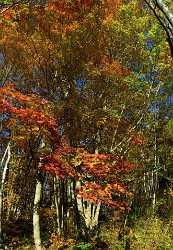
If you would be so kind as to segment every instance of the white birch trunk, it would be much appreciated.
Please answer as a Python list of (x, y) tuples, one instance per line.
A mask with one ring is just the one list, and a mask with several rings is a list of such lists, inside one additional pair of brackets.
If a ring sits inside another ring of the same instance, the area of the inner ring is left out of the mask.
[(165, 15), (167, 19), (171, 25), (172, 27), (173, 25), (173, 14), (166, 4), (165, 4), (163, 0), (157, 0), (156, 2), (159, 7)]
[(56, 177), (58, 176), (54, 177), (54, 194), (55, 204), (57, 219), (57, 233), (60, 234), (61, 230), (60, 225), (59, 210), (59, 206), (58, 208), (59, 202), (59, 197), (56, 196), (59, 195), (59, 192), (57, 192), (57, 187), (58, 177)]
[(42, 185), (41, 181), (40, 181), (37, 179), (35, 194), (34, 203), (33, 220), (33, 231), (34, 237), (35, 249), (38, 250), (42, 250), (41, 243), (40, 231), (39, 210), (41, 197), (42, 189)]
[[(4, 185), (5, 181), (8, 168), (9, 160), (10, 162), (11, 153), (10, 148), (10, 144), (8, 144), (2, 159), (0, 165), (1, 170), (3, 170), (2, 175), (0, 191), (0, 239), (2, 242), (2, 217), (3, 201), (3, 197)], [(7, 158), (5, 157), (7, 156)], [(6, 161), (5, 159), (6, 158)]]
[[(94, 205), (91, 203), (87, 201), (87, 202), (85, 205), (83, 199), (77, 197), (77, 202), (78, 210), (82, 217), (84, 218), (85, 222), (87, 228), (91, 230), (98, 225), (98, 220), (100, 209), (101, 203), (97, 204), (99, 205)], [(79, 180), (76, 184), (78, 189), (81, 185)]]
[[(42, 183), (40, 179), (39, 178), (39, 173), (36, 181), (36, 185), (34, 201), (33, 216), (33, 232), (35, 248), (37, 250), (42, 250), (41, 238), (40, 233), (40, 217), (39, 212), (40, 208), (40, 204), (42, 193)], [(40, 144), (39, 148), (43, 148), (45, 144), (44, 145), (43, 138), (40, 143)], [(39, 161), (39, 165), (41, 164)]]

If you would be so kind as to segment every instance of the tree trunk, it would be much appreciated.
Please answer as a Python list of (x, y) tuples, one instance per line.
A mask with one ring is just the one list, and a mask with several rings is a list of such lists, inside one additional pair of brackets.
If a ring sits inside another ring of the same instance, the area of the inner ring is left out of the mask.
[(34, 241), (36, 250), (42, 250), (41, 244), (40, 229), (40, 220), (39, 215), (40, 203), (42, 191), (42, 184), (40, 179), (38, 178), (37, 180), (35, 192), (34, 204), (33, 217), (33, 225)]
[[(93, 233), (95, 228), (97, 227), (98, 223), (99, 214), (100, 210), (100, 205), (102, 204), (95, 205), (91, 203), (80, 198), (76, 197), (76, 202), (79, 220), (80, 220), (80, 230), (82, 233), (83, 238), (87, 238), (85, 239), (87, 240), (91, 237)], [(77, 188), (81, 187), (80, 186), (80, 182), (79, 180), (76, 184)]]
[(60, 234), (61, 234), (60, 222), (59, 207), (59, 198), (60, 200), (58, 189), (58, 177), (56, 177), (58, 176), (54, 177), (54, 198), (56, 211), (57, 219), (57, 233)]
[(158, 21), (165, 31), (167, 36), (167, 41), (169, 45), (171, 54), (172, 58), (173, 56), (173, 14), (171, 9), (165, 4), (163, 0), (159, 0), (153, 1), (155, 0), (145, 0), (145, 1), (149, 7), (153, 12)]
[[(2, 229), (2, 217), (3, 201), (3, 197), (4, 185), (5, 181), (8, 168), (8, 166), (10, 159), (11, 155), (10, 148), (10, 144), (8, 144), (2, 159), (0, 165), (1, 170), (3, 171), (2, 174), (1, 184), (0, 193), (0, 248), (1, 248), (3, 244)], [(5, 157), (6, 158), (6, 162), (5, 159)], [(7, 156), (7, 159), (6, 157)]]
[(61, 184), (62, 197), (63, 209), (63, 235), (66, 240), (68, 232), (67, 219), (68, 203), (67, 190), (67, 184), (68, 184), (67, 180), (63, 180)]
[(172, 27), (173, 25), (173, 15), (171, 11), (168, 7), (164, 2), (163, 0), (157, 0), (156, 3), (157, 4), (159, 8), (166, 17), (169, 22)]

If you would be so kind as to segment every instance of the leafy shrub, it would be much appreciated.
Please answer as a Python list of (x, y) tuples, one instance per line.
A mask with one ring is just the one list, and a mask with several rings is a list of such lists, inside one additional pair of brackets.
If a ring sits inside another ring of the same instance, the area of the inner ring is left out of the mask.
[(81, 242), (81, 243), (75, 246), (73, 246), (67, 249), (70, 250), (94, 250), (94, 249), (91, 243), (89, 243)]
[(173, 231), (173, 224), (171, 221), (165, 220), (161, 220), (160, 218), (154, 217), (150, 217), (152, 218), (144, 219), (138, 219), (135, 224), (134, 227), (129, 230), (129, 234), (124, 236), (121, 240), (118, 240), (119, 231), (119, 227), (112, 226), (111, 224), (103, 227), (102, 228), (100, 236), (109, 245), (109, 249), (114, 250), (124, 250), (126, 246), (127, 241), (129, 241), (130, 247), (130, 249), (137, 250), (172, 250), (173, 248), (173, 239), (172, 235)]
[(73, 247), (76, 243), (77, 242), (73, 239), (68, 239), (66, 240), (62, 238), (61, 237), (59, 234), (53, 233), (52, 234), (49, 240), (49, 249), (54, 249), (58, 250), (59, 249), (70, 249), (72, 248), (73, 250), (72, 245)]
[(171, 236), (171, 222), (169, 223), (158, 218), (149, 218), (146, 220), (139, 220), (137, 224), (135, 226), (133, 234), (131, 241), (131, 248), (135, 250), (140, 249), (151, 250), (149, 249), (166, 250), (172, 250), (173, 240)]

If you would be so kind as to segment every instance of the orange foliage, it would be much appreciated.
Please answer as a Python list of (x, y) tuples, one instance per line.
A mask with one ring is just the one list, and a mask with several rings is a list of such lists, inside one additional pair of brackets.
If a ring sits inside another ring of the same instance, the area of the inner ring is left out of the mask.
[(49, 102), (45, 99), (37, 97), (39, 96), (34, 95), (30, 96), (32, 95), (26, 95), (22, 94), (19, 90), (18, 92), (14, 84), (10, 83), (7, 83), (7, 86), (2, 88), (0, 88), (0, 95), (5, 95), (9, 97), (9, 96), (13, 98), (14, 98), (20, 102), (25, 103), (33, 103), (39, 105), (44, 105), (48, 103)]
[[(59, 135), (57, 131), (57, 121), (53, 117), (48, 115), (43, 111), (41, 111), (42, 107), (41, 106), (46, 104), (47, 102), (46, 100), (38, 98), (35, 96), (24, 95), (20, 92), (15, 89), (15, 85), (11, 84), (10, 84), (6, 86), (8, 87), (1, 87), (0, 90), (0, 112), (8, 112), (14, 115), (15, 115), (14, 119), (19, 119), (28, 125), (36, 125), (39, 127), (45, 127), (51, 133), (52, 139), (57, 140), (59, 139)], [(15, 103), (14, 100), (15, 101), (19, 102), (21, 107), (16, 107), (14, 103), (13, 105), (12, 102)], [(31, 107), (22, 107), (21, 104), (22, 103), (26, 104)], [(33, 105), (36, 105), (37, 110), (34, 109)], [(38, 109), (38, 105), (42, 105), (39, 107)], [(13, 124), (15, 124), (14, 122), (13, 120)]]
[(69, 11), (73, 11), (77, 10), (81, 8), (90, 8), (92, 6), (93, 2), (93, 0), (73, 0), (71, 3), (65, 0), (60, 0), (62, 1), (56, 0), (49, 0), (48, 7), (49, 10), (61, 13), (67, 12), (66, 13)]
[[(112, 154), (92, 154), (81, 148), (75, 148), (68, 146), (68, 142), (64, 139), (60, 140), (60, 139), (57, 127), (57, 121), (51, 116), (45, 113), (42, 107), (48, 101), (43, 100), (36, 96), (22, 94), (21, 92), (17, 90), (14, 84), (10, 84), (5, 87), (0, 87), (0, 112), (10, 112), (14, 117), (8, 122), (15, 125), (16, 125), (15, 120), (20, 119), (25, 125), (40, 127), (44, 127), (50, 132), (56, 148), (52, 155), (41, 155), (42, 163), (41, 170), (49, 172), (58, 176), (63, 179), (69, 177), (84, 181), (85, 183), (79, 190), (77, 190), (79, 196), (94, 203), (102, 203), (121, 210), (124, 210), (128, 208), (127, 202), (118, 202), (114, 201), (113, 196), (115, 193), (127, 196), (133, 195), (127, 191), (127, 187), (120, 183), (114, 181), (116, 172), (121, 171), (121, 172), (133, 170), (136, 166)], [(21, 135), (19, 139), (19, 145), (25, 145), (25, 136)], [(93, 181), (90, 182), (85, 182), (85, 178), (92, 175)], [(16, 107), (16, 101), (20, 103), (20, 107)], [(21, 103), (28, 106), (30, 107), (21, 106)], [(34, 110), (36, 106), (38, 110)], [(104, 184), (106, 180), (106, 184)]]
[(13, 19), (15, 15), (15, 12), (11, 9), (7, 9), (9, 10), (5, 10), (3, 14), (3, 18), (8, 21)]
[(134, 135), (132, 138), (132, 144), (135, 145), (144, 145), (145, 143), (144, 138), (140, 135)]
[(69, 154), (75, 151), (76, 150), (70, 147), (63, 147), (59, 145), (55, 151), (55, 153), (51, 156), (48, 155), (48, 156), (43, 157), (42, 162), (43, 162), (42, 169), (42, 170), (50, 172), (58, 176), (63, 179), (69, 177), (69, 176), (76, 177), (76, 178), (80, 176), (79, 175), (73, 166), (63, 160), (62, 156), (65, 155)]
[(106, 0), (106, 1), (109, 11), (115, 11), (121, 6), (122, 2), (122, 0)]
[(111, 62), (105, 61), (105, 64), (103, 68), (103, 72), (104, 72), (109, 75), (112, 74), (110, 75), (114, 74), (120, 77), (122, 76), (126, 76), (130, 74), (130, 70), (129, 70), (122, 66), (122, 64), (116, 60), (115, 60)]
[(125, 76), (130, 74), (130, 70), (124, 67), (118, 60), (114, 60), (111, 58), (105, 55), (101, 57), (101, 64), (103, 67), (103, 71), (107, 72), (107, 74), (113, 74), (113, 73), (118, 75), (121, 76)]
[[(116, 156), (111, 154), (93, 154), (89, 153), (85, 150), (80, 148), (75, 148), (64, 146), (65, 147), (59, 146), (55, 151), (53, 155), (43, 157), (42, 170), (50, 172), (58, 176), (63, 179), (69, 177), (74, 177), (77, 179), (85, 181), (85, 177), (91, 176), (95, 180), (88, 182), (84, 182), (85, 184), (80, 188), (76, 190), (78, 196), (82, 198), (91, 202), (98, 203), (102, 203), (118, 209), (123, 210), (128, 209), (128, 206), (126, 202), (118, 202), (113, 200), (113, 195), (118, 194), (128, 196), (132, 196), (132, 193), (127, 191), (127, 187), (121, 183), (115, 181), (115, 175), (117, 171), (129, 171), (135, 168), (135, 165), (123, 160)], [(71, 155), (73, 160), (68, 162), (69, 155)], [(79, 163), (75, 164), (75, 158), (79, 159)], [(107, 184), (103, 184), (106, 179)]]
[(48, 9), (51, 11), (60, 12), (60, 13), (64, 13), (65, 9), (65, 1), (49, 1), (48, 5)]
[(121, 190), (123, 194), (130, 196), (132, 195), (131, 193), (127, 192), (127, 188), (125, 188), (121, 185), (123, 184), (109, 184), (104, 186), (94, 182), (86, 182), (78, 191), (77, 189), (78, 197), (84, 198), (84, 199), (94, 203), (100, 203), (108, 205), (114, 208), (116, 208), (124, 211), (125, 209), (129, 209), (128, 206), (129, 205), (125, 202), (119, 202), (112, 200), (112, 195), (114, 192), (121, 193)]
[(112, 17), (116, 15), (118, 10), (122, 3), (122, 0), (106, 0), (105, 3), (106, 1), (105, 8), (106, 6), (105, 11), (105, 18), (104, 16), (105, 21), (107, 21), (111, 19), (112, 19)]
[(76, 0), (69, 2), (65, 0), (60, 0), (62, 1), (56, 0), (49, 0), (48, 6), (48, 10), (55, 13), (59, 14), (60, 16), (64, 16), (65, 18), (69, 20), (73, 20), (76, 19), (77, 15), (77, 13), (81, 11), (81, 10), (85, 10), (90, 9), (93, 3), (93, 0)]
[[(113, 200), (112, 195), (116, 193), (127, 196), (131, 196), (131, 193), (127, 191), (127, 187), (120, 183), (111, 181), (114, 179), (117, 172), (127, 172), (134, 169), (137, 166), (119, 157), (112, 154), (92, 154), (81, 148), (73, 148), (63, 144), (58, 132), (58, 127), (57, 120), (53, 117), (45, 112), (44, 105), (48, 104), (47, 100), (42, 99), (35, 95), (26, 95), (17, 90), (14, 84), (8, 84), (6, 87), (0, 88), (0, 112), (10, 112), (13, 116), (9, 122), (9, 126), (15, 126), (18, 119), (27, 125), (40, 128), (44, 127), (51, 136), (51, 138), (54, 142), (55, 149), (52, 155), (42, 155), (42, 163), (41, 170), (49, 172), (58, 176), (63, 179), (69, 177), (84, 181), (84, 185), (77, 191), (79, 196), (85, 199), (96, 203), (100, 202), (113, 207), (123, 210), (129, 206), (124, 202), (117, 202)], [(84, 9), (90, 10), (95, 1), (91, 0), (75, 0), (70, 2), (65, 0), (49, 0), (47, 10), (58, 14), (58, 18), (62, 16), (65, 17), (63, 25), (59, 21), (51, 23), (49, 32), (57, 34), (61, 33), (61, 35), (72, 32), (79, 28), (82, 24), (88, 30), (93, 26), (85, 20), (81, 23), (76, 21), (76, 16)], [(83, 62), (82, 56), (84, 55), (85, 63), (89, 60), (92, 65), (92, 60), (98, 61), (99, 67), (103, 73), (110, 75), (114, 74), (121, 77), (130, 74), (129, 70), (123, 67), (120, 62), (101, 55), (103, 50), (105, 53), (104, 39), (101, 38), (102, 33), (96, 39), (91, 36), (87, 42), (80, 40), (76, 42), (72, 49), (76, 46), (76, 51), (79, 51), (81, 63)], [(114, 15), (121, 3), (121, 0), (107, 0), (105, 2), (107, 6), (105, 17), (106, 16)], [(36, 53), (40, 53), (39, 57), (41, 64), (45, 56), (42, 52), (42, 47), (37, 46), (37, 42), (33, 45), (36, 46)], [(25, 49), (25, 45), (21, 38), (21, 45), (18, 36), (16, 40), (15, 48), (18, 46)], [(47, 27), (43, 21), (38, 20), (39, 23), (38, 28), (43, 30)], [(22, 21), (26, 20), (27, 13), (21, 11), (20, 16)], [(48, 42), (48, 47), (49, 51), (57, 45), (56, 44)], [(12, 18), (11, 14), (7, 12), (4, 19), (8, 20)], [(7, 35), (7, 40), (8, 47), (12, 41), (13, 43), (12, 35), (9, 39)], [(93, 177), (91, 182), (85, 182), (85, 181), (88, 176)], [(94, 44), (89, 47), (90, 50), (88, 54), (88, 44)], [(79, 158), (79, 163), (75, 163), (76, 158)], [(35, 14), (35, 19), (39, 18), (37, 14)], [(66, 22), (67, 19), (73, 22)], [(97, 47), (96, 40), (99, 40)], [(15, 104), (20, 104), (20, 108)], [(29, 60), (33, 60), (32, 56)], [(104, 183), (105, 180), (107, 184)]]
[(132, 144), (135, 145), (143, 145), (144, 143), (145, 142), (141, 139), (139, 138), (135, 138), (132, 140)]
[[(81, 177), (83, 175), (89, 174), (98, 178), (101, 179), (107, 178), (107, 177), (115, 174), (115, 172), (120, 171), (126, 172), (135, 169), (137, 166), (124, 160), (117, 156), (112, 154), (93, 154), (89, 153), (85, 150), (80, 148), (74, 148), (65, 146), (61, 147), (59, 146), (55, 151), (53, 155), (51, 156), (46, 156), (44, 159), (43, 169), (48, 170), (52, 169), (52, 173), (53, 171), (57, 172), (59, 171), (61, 172), (63, 167), (64, 177), (67, 177), (68, 175)], [(75, 166), (73, 166), (73, 162), (71, 163), (72, 169), (66, 162), (66, 166), (61, 166), (65, 163), (62, 160), (63, 155), (65, 157), (70, 154), (71, 154), (75, 156), (76, 155), (80, 161), (80, 175), (78, 175), (75, 169)], [(71, 173), (70, 171), (71, 168)]]

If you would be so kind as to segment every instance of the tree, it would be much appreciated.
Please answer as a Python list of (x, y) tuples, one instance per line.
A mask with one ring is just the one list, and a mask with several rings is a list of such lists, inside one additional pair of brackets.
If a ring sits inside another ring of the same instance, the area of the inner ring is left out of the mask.
[[(13, 162), (14, 171), (10, 171), (7, 185), (11, 192), (6, 192), (9, 199), (12, 192), (18, 198), (8, 210), (17, 218), (16, 211), (22, 218), (22, 211), (28, 214), (33, 207), (36, 182), (41, 181), (43, 193), (48, 179), (50, 184), (49, 207), (56, 206), (58, 221), (58, 231), (66, 238), (70, 226), (68, 217), (72, 209), (75, 214), (75, 226), (83, 238), (91, 236), (91, 232), (98, 223), (98, 217), (101, 205), (109, 205), (124, 211), (128, 211), (128, 201), (132, 199), (131, 194), (122, 183), (125, 177), (129, 177), (129, 170), (133, 170), (137, 166), (143, 166), (146, 162), (145, 156), (149, 154), (145, 147), (148, 143), (145, 137), (148, 131), (145, 127), (149, 122), (148, 110), (156, 89), (153, 78), (148, 80), (147, 75), (158, 70), (160, 73), (155, 80), (161, 79), (166, 74), (162, 68), (165, 58), (165, 40), (157, 39), (158, 27), (145, 9), (141, 11), (137, 2), (131, 2), (121, 6), (121, 1), (60, 1), (50, 1), (47, 6), (20, 4), (13, 6), (2, 13), (0, 45), (0, 50), (3, 55), (3, 66), (10, 70), (8, 74), (3, 74), (3, 87), (0, 91), (1, 95), (1, 109), (3, 114), (10, 113), (10, 119), (2, 122), (4, 128), (11, 126), (12, 136), (8, 139), (12, 142)], [(151, 50), (149, 39), (157, 44), (160, 50)], [(41, 139), (45, 142), (44, 148), (39, 148)], [(42, 168), (37, 167), (42, 157)], [(40, 200), (40, 194), (35, 201), (35, 206)], [(9, 79), (16, 84), (9, 85)], [(116, 9), (111, 9), (116, 3)], [(144, 27), (147, 34), (144, 34)]]
[[(34, 105), (36, 104), (38, 110), (38, 105), (45, 103), (46, 102), (34, 97), (36, 96), (31, 97), (21, 94), (15, 89), (13, 85), (9, 85), (1, 89), (1, 110), (4, 112), (9, 112), (16, 115), (25, 125), (29, 126), (28, 131), (32, 129), (33, 126), (43, 126), (39, 134), (46, 142), (46, 131), (48, 128), (48, 134), (52, 139), (55, 144), (55, 151), (52, 156), (46, 155), (45, 157), (41, 156), (32, 159), (38, 162), (37, 158), (43, 157), (43, 163), (42, 169), (55, 174), (62, 179), (70, 177), (83, 181), (84, 183), (78, 191), (79, 196), (94, 203), (103, 203), (119, 209), (125, 210), (128, 206), (127, 203), (114, 201), (112, 194), (116, 192), (119, 194), (127, 195), (131, 195), (131, 193), (127, 192), (126, 187), (117, 181), (115, 181), (115, 171), (128, 171), (135, 168), (135, 166), (113, 155), (105, 154), (90, 154), (83, 150), (64, 146), (60, 144), (58, 133), (54, 119), (40, 111), (34, 111)], [(37, 226), (37, 230), (34, 230), (35, 238), (37, 235), (38, 241), (36, 238), (36, 245), (37, 249), (40, 249), (40, 242), (38, 233), (39, 227), (37, 222), (36, 224), (36, 215), (38, 220), (38, 214), (35, 210), (38, 210), (38, 203), (40, 202), (41, 188), (41, 183), (39, 182), (36, 186), (36, 194), (34, 204), (34, 226)], [(29, 103), (33, 105), (33, 108), (17, 108), (3, 98), (8, 95), (7, 94), (16, 100), (27, 105), (29, 100)], [(38, 135), (34, 138), (38, 141)], [(39, 168), (39, 164), (34, 166)], [(44, 126), (46, 130), (43, 129)], [(37, 150), (39, 150), (39, 146)]]
[(169, 4), (169, 5), (162, 0), (154, 0), (156, 1), (150, 0), (145, 0), (145, 1), (154, 14), (157, 19), (164, 30), (166, 32), (168, 44), (169, 44), (171, 53), (171, 56), (173, 56), (173, 15), (171, 7), (171, 0)]

